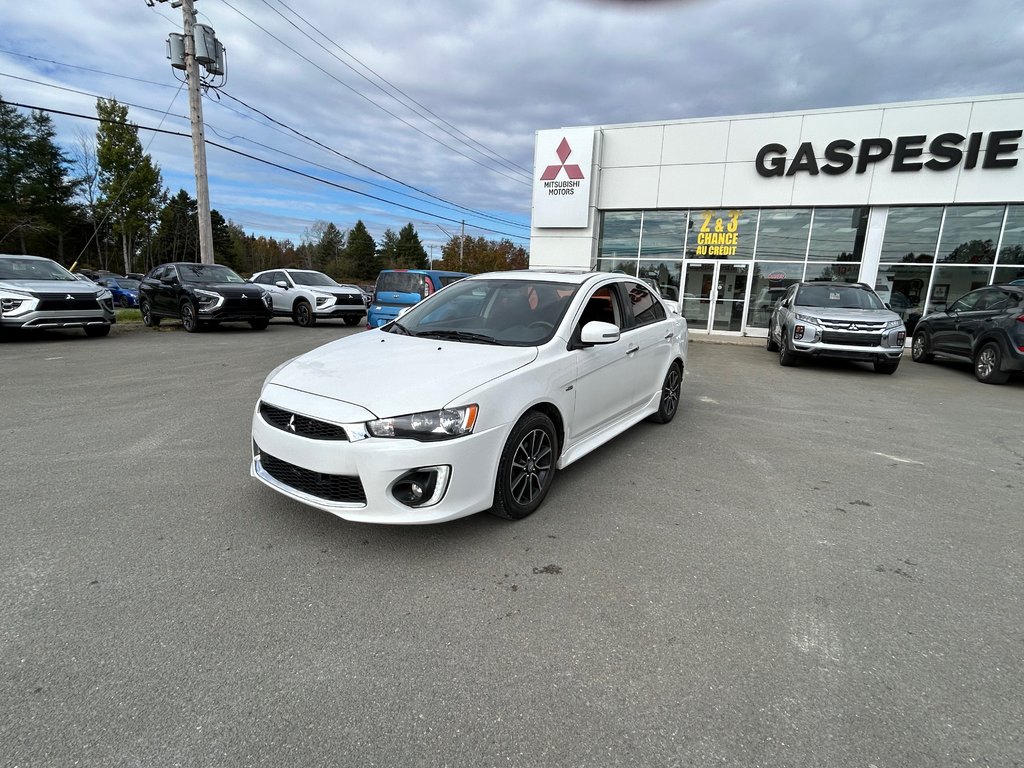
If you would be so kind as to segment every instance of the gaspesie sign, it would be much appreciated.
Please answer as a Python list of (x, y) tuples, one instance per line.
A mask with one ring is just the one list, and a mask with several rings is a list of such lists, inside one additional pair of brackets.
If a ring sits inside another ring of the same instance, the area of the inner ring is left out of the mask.
[[(848, 139), (836, 139), (826, 145), (820, 160), (812, 142), (803, 142), (789, 158), (787, 146), (777, 143), (767, 143), (758, 151), (755, 161), (756, 170), (762, 177), (793, 176), (800, 173), (838, 175), (852, 170), (857, 174), (863, 174), (872, 166), (889, 160), (891, 172), (943, 171), (962, 166), (965, 170), (979, 166), (984, 169), (1012, 168), (1018, 164), (1018, 142), (1024, 132), (1018, 129), (971, 133), (967, 136), (957, 133), (943, 133), (930, 138), (925, 135), (899, 136), (894, 141), (888, 138), (863, 138), (858, 143)], [(931, 159), (922, 159), (927, 151)]]

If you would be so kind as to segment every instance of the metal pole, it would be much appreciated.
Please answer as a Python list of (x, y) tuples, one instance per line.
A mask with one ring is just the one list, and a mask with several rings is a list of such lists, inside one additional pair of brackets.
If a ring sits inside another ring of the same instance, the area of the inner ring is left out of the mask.
[(465, 223), (463, 219), (461, 223), (462, 226), (460, 242), (460, 252), (459, 250), (460, 260), (459, 259), (460, 272), (463, 268), (463, 253), (465, 234)]
[(198, 209), (200, 259), (203, 264), (213, 264), (214, 260), (210, 206), (205, 148), (205, 140), (200, 89), (200, 76), (199, 65), (195, 57), (196, 49), (194, 36), (195, 16), (193, 0), (182, 0), (182, 7), (184, 23), (185, 60), (189, 94), (190, 119), (191, 123)]

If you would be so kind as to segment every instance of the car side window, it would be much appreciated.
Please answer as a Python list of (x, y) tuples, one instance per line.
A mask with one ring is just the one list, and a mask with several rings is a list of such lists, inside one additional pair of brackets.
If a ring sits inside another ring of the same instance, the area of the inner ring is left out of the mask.
[(269, 285), (273, 284), (271, 278), (271, 273), (266, 273), (256, 277), (253, 282), (258, 284), (265, 285)]
[(984, 292), (980, 291), (970, 293), (966, 294), (949, 306), (949, 312), (958, 312), (971, 311), (975, 309)]
[(981, 310), (996, 311), (1004, 309), (1010, 305), (1010, 299), (1009, 295), (998, 289), (993, 289), (985, 292), (975, 306), (975, 310)]
[(611, 323), (622, 329), (622, 318), (618, 304), (613, 294), (611, 285), (606, 285), (596, 289), (589, 297), (586, 302), (578, 324), (580, 328), (588, 322), (596, 321)]
[(626, 300), (626, 313), (631, 316), (633, 326), (640, 326), (664, 320), (666, 316), (664, 306), (656, 295), (644, 284), (637, 282), (626, 282), (622, 286)]

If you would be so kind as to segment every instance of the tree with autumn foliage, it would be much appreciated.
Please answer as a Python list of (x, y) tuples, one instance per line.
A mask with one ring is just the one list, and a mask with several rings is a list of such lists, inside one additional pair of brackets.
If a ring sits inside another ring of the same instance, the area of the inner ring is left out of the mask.
[(475, 238), (466, 237), (460, 247), (460, 237), (451, 237), (443, 247), (440, 261), (434, 264), (437, 269), (474, 273), (526, 269), (529, 264), (529, 253), (521, 246), (516, 245), (510, 240), (492, 241), (482, 237)]

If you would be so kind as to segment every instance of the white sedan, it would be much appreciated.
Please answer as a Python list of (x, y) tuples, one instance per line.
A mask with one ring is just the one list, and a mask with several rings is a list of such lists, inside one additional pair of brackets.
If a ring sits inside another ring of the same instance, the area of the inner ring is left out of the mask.
[(477, 275), (446, 287), (382, 328), (345, 337), (289, 361), (272, 371), (265, 381), (252, 420), (252, 476), (287, 497), (353, 521), (404, 524), (438, 523), (486, 510), (506, 519), (521, 519), (536, 510), (550, 489), (557, 472), (645, 418), (667, 424), (678, 410), (689, 332), (677, 304), (663, 299), (640, 280), (623, 274), (528, 270)]

